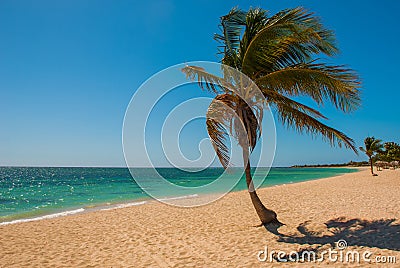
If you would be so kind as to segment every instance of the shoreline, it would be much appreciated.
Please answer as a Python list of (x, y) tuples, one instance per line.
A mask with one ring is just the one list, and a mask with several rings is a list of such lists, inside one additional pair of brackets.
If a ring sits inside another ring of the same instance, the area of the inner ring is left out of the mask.
[[(49, 219), (85, 213), (90, 213), (96, 211), (104, 211), (146, 204), (155, 202), (156, 203), (165, 203), (150, 196), (145, 198), (131, 199), (120, 202), (107, 202), (90, 205), (75, 206), (62, 209), (55, 209), (46, 213), (39, 213), (36, 215), (25, 217), (17, 217), (20, 215), (34, 213), (31, 211), (15, 215), (15, 218), (8, 219), (4, 221), (0, 221), (0, 226), (10, 225), (20, 223), (44, 220)], [(294, 184), (337, 177), (348, 173), (340, 173), (332, 176), (308, 179), (301, 181), (289, 182), (285, 182), (277, 184), (260, 186), (257, 190), (283, 185)], [(214, 193), (204, 193), (186, 196), (173, 196), (162, 198), (165, 200), (186, 199), (191, 198), (209, 198), (217, 195), (220, 193), (216, 192)], [(292, 168), (297, 168), (301, 169), (306, 168), (318, 168), (322, 169), (339, 168), (357, 170), (353, 172), (358, 172), (365, 167), (289, 167)], [(232, 189), (229, 193), (238, 192), (247, 192), (246, 188), (237, 190)], [(213, 202), (217, 201), (224, 196), (222, 196)]]

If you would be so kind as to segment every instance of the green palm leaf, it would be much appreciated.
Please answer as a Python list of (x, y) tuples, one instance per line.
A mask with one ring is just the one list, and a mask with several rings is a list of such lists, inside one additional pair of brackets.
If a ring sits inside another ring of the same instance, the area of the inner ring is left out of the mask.
[(242, 71), (247, 74), (252, 78), (260, 72), (265, 74), (287, 66), (311, 60), (314, 54), (323, 53), (330, 56), (336, 53), (337, 49), (334, 43), (333, 31), (325, 30), (319, 20), (302, 8), (297, 8), (283, 11), (268, 19), (261, 31), (258, 32), (247, 46), (241, 47), (242, 63)]
[(327, 99), (334, 104), (336, 108), (346, 112), (352, 111), (358, 107), (360, 103), (359, 91), (357, 89), (360, 83), (356, 74), (352, 71), (341, 66), (330, 66), (323, 64), (299, 64), (299, 65), (282, 69), (258, 78), (255, 82), (262, 90), (274, 90), (280, 93), (295, 96), (310, 96), (317, 104), (323, 104)]
[(236, 51), (237, 51), (240, 45), (242, 28), (245, 23), (246, 19), (246, 13), (241, 10), (234, 8), (226, 15), (221, 18), (220, 29), (223, 34), (215, 34), (214, 37), (215, 40), (221, 43), (219, 54), (224, 55), (224, 61), (223, 63), (229, 66), (233, 66), (238, 67), (239, 61)]
[(267, 103), (275, 103), (279, 105), (282, 105), (291, 107), (292, 109), (296, 109), (302, 112), (314, 117), (314, 118), (318, 118), (327, 119), (327, 117), (326, 117), (318, 111), (308, 106), (301, 103), (295, 101), (281, 94), (274, 90), (267, 89), (263, 89), (262, 91), (266, 100)]
[(326, 125), (309, 115), (301, 111), (296, 109), (289, 106), (276, 103), (273, 103), (272, 106), (275, 106), (278, 112), (277, 115), (278, 119), (285, 125), (296, 130), (301, 133), (306, 133), (314, 135), (321, 134), (323, 138), (330, 142), (332, 146), (336, 144), (340, 147), (344, 146), (353, 150), (357, 154), (358, 154), (357, 150), (354, 144), (354, 140), (350, 138), (343, 133), (333, 128)]

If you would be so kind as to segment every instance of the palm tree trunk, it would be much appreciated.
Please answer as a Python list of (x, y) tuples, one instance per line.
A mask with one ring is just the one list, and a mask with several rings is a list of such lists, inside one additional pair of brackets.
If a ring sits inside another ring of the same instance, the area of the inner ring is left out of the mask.
[(370, 164), (371, 174), (374, 175), (373, 169), (373, 165), (372, 158), (373, 157), (369, 156)]
[(270, 223), (281, 224), (278, 220), (275, 212), (266, 208), (263, 204), (258, 196), (254, 187), (253, 180), (252, 180), (250, 164), (250, 160), (248, 156), (248, 152), (246, 152), (246, 149), (243, 149), (243, 156), (245, 168), (246, 182), (251, 199), (253, 205), (256, 211), (258, 216), (261, 221), (262, 225), (265, 225)]

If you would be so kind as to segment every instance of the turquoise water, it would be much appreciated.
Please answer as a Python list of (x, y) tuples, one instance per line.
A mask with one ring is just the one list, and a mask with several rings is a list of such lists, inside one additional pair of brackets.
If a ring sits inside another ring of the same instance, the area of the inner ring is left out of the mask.
[[(93, 207), (147, 200), (149, 197), (133, 180), (127, 168), (63, 168), (21, 167), (0, 167), (0, 222), (6, 222), (18, 219), (29, 218), (56, 213), (70, 211), (81, 211)], [(263, 187), (323, 178), (356, 171), (355, 169), (337, 168), (272, 168), (261, 186)], [(177, 185), (191, 187), (205, 185), (213, 181), (223, 173), (223, 168), (209, 168), (200, 172), (187, 172), (172, 168), (159, 168), (158, 172), (169, 181)], [(151, 178), (151, 169), (134, 169), (135, 175), (148, 180), (146, 187), (158, 187), (159, 183)], [(267, 168), (260, 168), (254, 175), (256, 181), (263, 180), (268, 172)], [(241, 169), (236, 169), (225, 178), (230, 179), (238, 179), (241, 175)], [(233, 190), (237, 191), (247, 189), (243, 176)], [(169, 193), (164, 196), (174, 198), (180, 194)], [(217, 192), (221, 189), (214, 189), (206, 193)]]

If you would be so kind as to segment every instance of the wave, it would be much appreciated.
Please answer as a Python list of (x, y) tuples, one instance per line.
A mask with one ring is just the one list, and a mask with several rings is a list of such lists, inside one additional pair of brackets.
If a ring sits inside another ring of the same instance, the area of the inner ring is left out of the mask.
[[(150, 201), (140, 201), (138, 202), (123, 203), (121, 204), (109, 205), (105, 207), (88, 207), (87, 209), (83, 208), (56, 213), (46, 215), (32, 218), (17, 219), (12, 221), (0, 222), (0, 226), (13, 224), (20, 223), (36, 221), (55, 218), (65, 216), (72, 215), (74, 214), (98, 210), (103, 211), (107, 211), (117, 209), (130, 207), (134, 206), (143, 205)], [(181, 199), (193, 198), (198, 197), (198, 194), (193, 194), (191, 195), (180, 196), (157, 199), (160, 201), (176, 200)]]
[(156, 199), (160, 201), (176, 200), (181, 199), (194, 198), (200, 196), (197, 194), (193, 194), (191, 195), (179, 196), (175, 197), (163, 198)]
[(147, 203), (147, 201), (142, 201), (138, 202), (126, 203), (123, 204), (113, 205), (110, 207), (99, 209), (102, 211), (106, 211), (115, 209), (124, 208), (135, 206), (142, 205)]
[(78, 209), (67, 211), (51, 214), (38, 217), (23, 219), (19, 219), (6, 222), (2, 222), (1, 221), (0, 226), (5, 225), (20, 223), (27, 222), (36, 221), (46, 219), (50, 219), (63, 216), (71, 215), (84, 212), (85, 210), (84, 208), (80, 208)]

